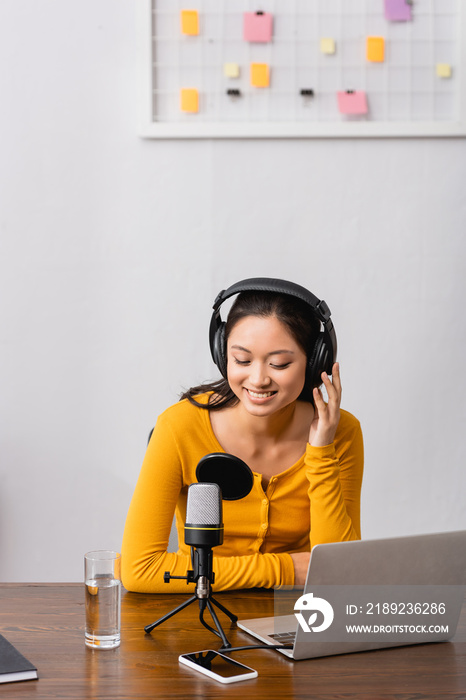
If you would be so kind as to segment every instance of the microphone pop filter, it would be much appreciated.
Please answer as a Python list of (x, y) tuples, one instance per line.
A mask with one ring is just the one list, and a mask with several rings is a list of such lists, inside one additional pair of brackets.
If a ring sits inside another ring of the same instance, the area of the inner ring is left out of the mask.
[(248, 495), (252, 489), (253, 483), (253, 473), (247, 464), (239, 458), (233, 455), (226, 453), (211, 453), (204, 456), (199, 462), (196, 469), (196, 477), (199, 483), (216, 483), (220, 488), (224, 500), (238, 500)]

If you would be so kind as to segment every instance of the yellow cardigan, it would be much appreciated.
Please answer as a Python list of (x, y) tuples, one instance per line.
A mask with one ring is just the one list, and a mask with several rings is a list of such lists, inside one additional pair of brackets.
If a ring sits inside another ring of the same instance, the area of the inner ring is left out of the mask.
[[(334, 443), (324, 447), (307, 446), (305, 454), (293, 465), (271, 479), (264, 493), (260, 474), (254, 472), (254, 484), (249, 496), (237, 501), (223, 501), (224, 543), (213, 549), (215, 580), (213, 590), (290, 585), (294, 584), (294, 569), (290, 553), (310, 550), (313, 544), (360, 539), (360, 494), (363, 470), (363, 442), (359, 421), (343, 409)], [(184, 543), (187, 490), (190, 484), (196, 482), (195, 469), (201, 458), (210, 452), (224, 452), (212, 429), (209, 411), (192, 405), (185, 399), (172, 406), (159, 416), (148, 447), (127, 517), (122, 546), (122, 581), (126, 589), (138, 592), (163, 593), (189, 593), (192, 587), (182, 580), (163, 581), (164, 571), (183, 577), (191, 567), (190, 550)], [(174, 512), (180, 545), (177, 553), (166, 553)], [(208, 399), (208, 393), (195, 398), (205, 403)]]

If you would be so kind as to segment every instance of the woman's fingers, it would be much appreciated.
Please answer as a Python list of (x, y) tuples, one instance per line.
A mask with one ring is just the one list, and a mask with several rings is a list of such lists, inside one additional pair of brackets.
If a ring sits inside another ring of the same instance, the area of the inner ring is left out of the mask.
[(324, 384), (326, 388), (329, 399), (336, 398), (341, 399), (341, 381), (338, 363), (334, 363), (332, 370), (332, 379), (330, 379), (329, 375), (325, 372), (322, 373), (321, 377)]
[(314, 400), (316, 405), (317, 410), (320, 412), (326, 408), (326, 405), (324, 401), (322, 393), (320, 389), (321, 388), (315, 388), (313, 391)]
[(341, 398), (342, 389), (339, 362), (334, 362), (332, 369), (332, 384), (335, 389)]
[(328, 403), (325, 402), (320, 388), (313, 389), (313, 395), (315, 407), (315, 415), (311, 427), (309, 444), (316, 446), (322, 446), (333, 442), (340, 416), (341, 388), (341, 382), (338, 362), (333, 364), (332, 371), (332, 381), (326, 372), (322, 373), (321, 377), (327, 393), (328, 399)]

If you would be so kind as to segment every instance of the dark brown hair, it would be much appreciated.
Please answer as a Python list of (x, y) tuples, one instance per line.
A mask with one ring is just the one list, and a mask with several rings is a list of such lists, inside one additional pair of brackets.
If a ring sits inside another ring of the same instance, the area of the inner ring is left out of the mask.
[[(247, 292), (239, 293), (228, 315), (225, 328), (225, 353), (229, 335), (236, 324), (242, 319), (249, 316), (268, 317), (274, 317), (284, 324), (309, 360), (312, 356), (314, 347), (320, 330), (320, 322), (312, 313), (308, 304), (293, 296), (274, 292)], [(231, 389), (226, 379), (222, 377), (219, 381), (205, 383), (191, 388), (180, 396), (180, 400), (186, 398), (193, 404), (201, 408), (212, 410), (218, 410), (228, 406), (233, 406), (238, 403), (238, 399)], [(306, 372), (306, 380), (299, 399), (313, 403), (312, 388), (309, 384)], [(195, 396), (209, 391), (214, 392), (206, 405), (196, 401)]]

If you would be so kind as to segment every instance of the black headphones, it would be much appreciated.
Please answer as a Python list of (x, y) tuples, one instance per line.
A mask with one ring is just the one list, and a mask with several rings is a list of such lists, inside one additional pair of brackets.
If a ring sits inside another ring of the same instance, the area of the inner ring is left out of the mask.
[(220, 308), (223, 302), (230, 297), (239, 293), (251, 291), (266, 292), (274, 292), (295, 297), (308, 304), (314, 318), (321, 322), (322, 327), (308, 361), (308, 367), (306, 375), (306, 381), (311, 388), (319, 386), (322, 382), (321, 377), (322, 372), (326, 371), (330, 376), (337, 354), (337, 341), (329, 307), (324, 300), (320, 300), (309, 291), (300, 285), (284, 280), (268, 278), (250, 278), (238, 282), (218, 294), (214, 302), (209, 334), (209, 341), (212, 358), (224, 378), (227, 379), (227, 358), (225, 338), (225, 324), (220, 315)]

